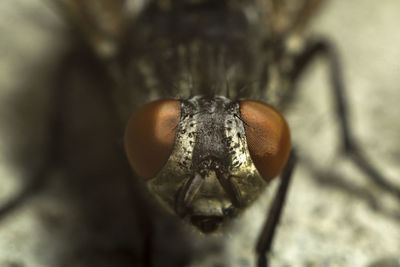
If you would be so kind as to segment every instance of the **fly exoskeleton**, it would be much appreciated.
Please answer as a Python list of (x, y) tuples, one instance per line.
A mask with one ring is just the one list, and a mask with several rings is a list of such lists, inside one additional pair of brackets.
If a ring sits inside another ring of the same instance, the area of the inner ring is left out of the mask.
[(188, 220), (204, 232), (214, 231), (222, 223), (253, 203), (263, 190), (269, 181), (280, 173), (287, 161), (290, 151), (290, 137), (289, 128), (284, 118), (277, 110), (262, 102), (246, 100), (234, 101), (222, 96), (198, 96), (185, 100), (160, 100), (145, 105), (135, 112), (129, 122), (125, 136), (126, 150), (131, 166), (140, 177), (147, 180), (150, 191), (171, 211)]

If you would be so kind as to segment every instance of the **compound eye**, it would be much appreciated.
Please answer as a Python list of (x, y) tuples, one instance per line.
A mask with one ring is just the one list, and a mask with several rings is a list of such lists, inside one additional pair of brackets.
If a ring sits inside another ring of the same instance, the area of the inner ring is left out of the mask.
[(263, 102), (246, 100), (240, 102), (240, 106), (241, 116), (244, 122), (246, 138), (250, 155), (257, 169), (263, 178), (268, 181), (278, 175), (282, 170), (289, 156), (291, 144), (290, 133), (288, 125), (283, 116), (276, 110)]
[(148, 179), (154, 177), (166, 163), (173, 149), (177, 126), (180, 119), (180, 102), (171, 98), (166, 100), (160, 100), (149, 103), (141, 107), (133, 114), (129, 120), (126, 128), (124, 140), (126, 153), (131, 166), (138, 176), (144, 179)]

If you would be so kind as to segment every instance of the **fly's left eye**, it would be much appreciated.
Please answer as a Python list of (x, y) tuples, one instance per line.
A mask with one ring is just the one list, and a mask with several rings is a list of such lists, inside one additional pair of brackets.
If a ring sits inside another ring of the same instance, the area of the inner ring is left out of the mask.
[(247, 100), (240, 102), (240, 106), (241, 116), (244, 122), (246, 138), (250, 154), (255, 166), (263, 178), (268, 181), (278, 175), (285, 165), (289, 155), (291, 145), (289, 128), (283, 116), (276, 110), (267, 104), (257, 101), (251, 101)]
[(147, 179), (154, 177), (166, 163), (172, 151), (176, 133), (176, 129), (180, 119), (180, 102), (172, 99), (154, 101), (147, 104), (138, 109), (131, 117), (126, 128), (124, 140), (125, 144), (125, 149), (131, 166), (140, 178)]

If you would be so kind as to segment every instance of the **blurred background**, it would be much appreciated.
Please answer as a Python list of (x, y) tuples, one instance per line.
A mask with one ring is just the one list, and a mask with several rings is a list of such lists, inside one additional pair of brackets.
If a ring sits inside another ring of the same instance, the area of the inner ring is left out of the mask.
[[(108, 129), (112, 122), (105, 111), (106, 103), (92, 95), (91, 81), (101, 82), (94, 69), (86, 66), (76, 71), (89, 74), (84, 81), (77, 80), (85, 89), (71, 89), (65, 119), (71, 123), (61, 146), (66, 153), (66, 167), (51, 170), (45, 187), (40, 190), (0, 220), (0, 267), (101, 266), (141, 266), (140, 256), (143, 233), (134, 218), (138, 216), (131, 207), (131, 199), (120, 169), (117, 156), (121, 139)], [(301, 82), (298, 98), (287, 114), (293, 138), (302, 159), (296, 171), (273, 249), (271, 266), (400, 266), (400, 200), (377, 187), (347, 158), (343, 157), (338, 149), (337, 125), (332, 110), (332, 99), (325, 61), (318, 60), (309, 69)], [(335, 44), (340, 53), (350, 109), (350, 121), (356, 137), (368, 157), (381, 174), (400, 187), (400, 89), (400, 2), (396, 0), (327, 0), (313, 22), (309, 34), (327, 37)], [(17, 193), (19, 189), (44, 161), (43, 155), (48, 143), (48, 126), (56, 74), (67, 48), (65, 44), (65, 27), (56, 12), (39, 0), (0, 1), (0, 203)], [(153, 214), (155, 228), (153, 249), (154, 266), (255, 266), (254, 246), (257, 235), (265, 217), (269, 199), (275, 187), (275, 182), (256, 204), (221, 233), (208, 236), (201, 235), (190, 227), (144, 203), (135, 203)], [(91, 105), (93, 111), (83, 114), (79, 112), (87, 105)], [(117, 139), (117, 144), (106, 140)], [(113, 162), (105, 164), (111, 157)]]

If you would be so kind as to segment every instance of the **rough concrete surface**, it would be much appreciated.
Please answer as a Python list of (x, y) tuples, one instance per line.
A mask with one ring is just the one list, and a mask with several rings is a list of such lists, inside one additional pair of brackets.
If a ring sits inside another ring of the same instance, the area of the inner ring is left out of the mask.
[[(400, 266), (400, 200), (375, 185), (347, 158), (340, 154), (336, 121), (332, 111), (332, 98), (327, 81), (327, 68), (324, 60), (318, 60), (308, 71), (301, 83), (298, 98), (288, 112), (293, 138), (302, 160), (297, 168), (273, 249), (271, 266), (379, 266), (383, 267)], [(129, 209), (127, 192), (122, 183), (114, 182), (119, 171), (106, 169), (101, 163), (104, 159), (99, 152), (98, 164), (92, 162), (76, 180), (72, 178), (83, 163), (70, 156), (67, 160), (68, 170), (60, 169), (50, 172), (50, 182), (0, 221), (0, 267), (105, 266), (137, 266), (136, 253), (140, 253), (140, 230), (133, 230), (135, 214), (124, 212)], [(350, 122), (357, 140), (375, 167), (389, 180), (400, 187), (400, 30), (400, 2), (396, 0), (332, 0), (327, 2), (314, 22), (311, 30), (313, 34), (328, 37), (337, 47), (341, 56), (350, 109)], [(38, 0), (0, 1), (0, 204), (14, 194), (43, 161), (42, 155), (47, 141), (46, 119), (50, 108), (52, 78), (63, 50), (62, 24), (51, 9)], [(263, 222), (268, 204), (276, 183), (256, 204), (221, 233), (210, 236), (204, 236), (168, 216), (154, 215), (157, 239), (153, 243), (154, 266), (255, 266), (254, 246), (256, 237)], [(64, 144), (66, 151), (76, 151), (84, 160), (87, 151)], [(79, 123), (68, 131), (89, 131)], [(101, 107), (97, 100), (83, 95), (82, 103), (88, 100)], [(90, 143), (90, 136), (77, 140), (82, 144)], [(104, 140), (113, 134), (98, 132)], [(103, 151), (94, 146), (86, 149)], [(107, 149), (115, 151), (112, 143)], [(96, 125), (104, 127), (101, 120)], [(68, 111), (74, 115), (74, 107)]]

